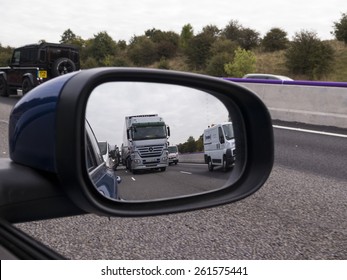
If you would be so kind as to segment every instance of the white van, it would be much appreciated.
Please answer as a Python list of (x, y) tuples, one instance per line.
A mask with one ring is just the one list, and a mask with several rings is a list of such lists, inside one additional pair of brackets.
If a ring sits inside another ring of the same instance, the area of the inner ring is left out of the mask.
[(169, 165), (173, 163), (174, 163), (176, 166), (179, 161), (179, 156), (178, 147), (176, 146), (169, 146), (168, 149), (168, 155), (169, 161)]
[(106, 141), (99, 141), (98, 144), (100, 151), (100, 152), (102, 156), (104, 161), (105, 161), (106, 165), (108, 168), (112, 168), (113, 164), (112, 160), (110, 156), (110, 153), (111, 149), (110, 144)]
[(224, 171), (226, 171), (235, 164), (235, 142), (232, 123), (230, 122), (226, 122), (216, 125), (214, 125), (204, 130), (203, 140), (204, 142), (204, 159), (208, 166), (209, 171), (213, 171), (215, 166), (221, 166)]

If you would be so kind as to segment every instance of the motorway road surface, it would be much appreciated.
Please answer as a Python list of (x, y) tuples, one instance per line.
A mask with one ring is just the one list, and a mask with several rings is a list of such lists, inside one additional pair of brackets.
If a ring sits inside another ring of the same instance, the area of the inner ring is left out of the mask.
[(120, 198), (126, 200), (144, 200), (169, 198), (210, 191), (220, 188), (225, 184), (232, 171), (224, 172), (219, 168), (215, 168), (214, 172), (209, 172), (206, 164), (186, 163), (181, 163), (177, 165), (171, 165), (163, 172), (157, 170), (149, 171), (143, 171), (133, 174), (125, 169), (125, 167), (121, 166), (117, 169), (116, 174), (122, 178), (122, 182), (118, 187)]
[[(280, 128), (274, 128), (275, 138), (275, 163), (271, 176), (263, 187), (256, 193), (246, 199), (233, 204), (191, 212), (151, 217), (134, 218), (100, 217), (93, 214), (81, 216), (18, 224), (19, 228), (70, 259), (343, 259), (347, 259), (347, 137), (333, 136)], [(18, 98), (0, 98), (0, 156), (4, 157), (8, 156), (7, 139), (7, 120), (11, 108)], [(327, 130), (334, 133), (347, 135), (347, 131), (318, 127), (308, 127), (317, 131)], [(290, 124), (297, 127), (302, 125)]]

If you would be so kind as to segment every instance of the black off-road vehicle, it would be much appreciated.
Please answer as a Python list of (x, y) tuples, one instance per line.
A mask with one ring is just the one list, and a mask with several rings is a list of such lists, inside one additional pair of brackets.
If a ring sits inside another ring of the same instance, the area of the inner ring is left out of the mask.
[(63, 44), (45, 43), (37, 44), (28, 45), (15, 49), (9, 66), (5, 67), (0, 67), (0, 96), (7, 96), (10, 94), (17, 94), (17, 89), (22, 89), (22, 93), (25, 94), (34, 87), (52, 78), (71, 72), (75, 71), (80, 69), (80, 62), (79, 51), (75, 46)]

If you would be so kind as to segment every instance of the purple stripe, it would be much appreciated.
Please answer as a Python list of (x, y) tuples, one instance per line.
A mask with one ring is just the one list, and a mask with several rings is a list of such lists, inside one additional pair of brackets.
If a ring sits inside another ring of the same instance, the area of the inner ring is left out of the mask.
[(222, 79), (235, 82), (248, 83), (254, 83), (271, 84), (275, 84), (294, 85), (313, 86), (334, 87), (347, 87), (347, 82), (338, 82), (318, 81), (307, 81), (303, 80), (285, 81), (279, 80), (259, 79), (255, 79), (235, 78), (224, 78)]

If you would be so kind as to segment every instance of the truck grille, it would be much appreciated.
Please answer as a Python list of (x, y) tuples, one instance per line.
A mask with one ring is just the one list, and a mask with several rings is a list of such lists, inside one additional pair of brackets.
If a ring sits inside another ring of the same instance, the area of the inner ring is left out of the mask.
[(151, 146), (146, 146), (138, 147), (138, 149), (139, 153), (142, 158), (156, 157), (160, 157), (162, 154), (162, 150), (163, 152), (164, 145), (155, 145)]

